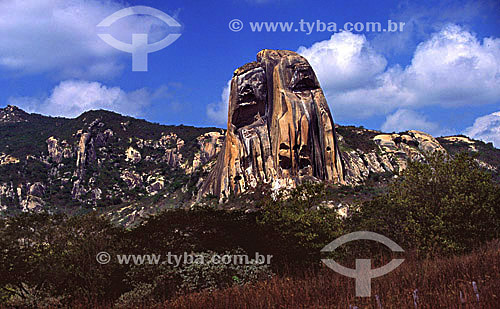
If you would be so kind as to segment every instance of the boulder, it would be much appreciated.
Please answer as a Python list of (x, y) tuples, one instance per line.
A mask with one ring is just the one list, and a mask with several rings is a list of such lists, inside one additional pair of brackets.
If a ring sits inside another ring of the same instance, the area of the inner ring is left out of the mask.
[(132, 147), (129, 147), (126, 151), (126, 160), (133, 163), (139, 163), (141, 160), (142, 159), (141, 154), (140, 152)]
[(263, 50), (257, 54), (257, 61), (246, 64), (235, 71), (231, 83), (228, 124), (225, 141), (215, 166), (201, 187), (199, 197), (208, 194), (215, 195), (222, 199), (233, 193), (238, 194), (255, 187), (260, 183), (270, 183), (274, 189), (294, 186), (306, 180), (320, 180), (335, 183), (344, 183), (344, 168), (339, 149), (332, 117), (322, 90), (312, 68), (305, 58), (294, 52), (281, 50)]

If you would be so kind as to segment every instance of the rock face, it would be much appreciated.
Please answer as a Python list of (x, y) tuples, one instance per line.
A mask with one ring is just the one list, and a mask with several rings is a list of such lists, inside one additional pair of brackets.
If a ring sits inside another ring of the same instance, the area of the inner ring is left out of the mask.
[(126, 150), (126, 154), (127, 160), (133, 163), (137, 163), (141, 161), (141, 153), (137, 150), (132, 147), (130, 147)]
[(55, 162), (60, 164), (63, 159), (64, 158), (69, 158), (73, 156), (72, 150), (70, 145), (65, 141), (60, 142), (58, 139), (52, 136), (53, 137), (49, 137), (46, 141), (48, 149), (48, 151), (49, 157)]
[[(361, 185), (372, 174), (382, 174), (387, 173), (392, 174), (400, 172), (406, 168), (408, 160), (413, 161), (424, 161), (425, 155), (437, 151), (446, 153), (446, 151), (436, 139), (427, 133), (413, 130), (398, 134), (384, 134), (377, 131), (362, 129), (355, 129), (360, 133), (364, 133), (361, 131), (369, 131), (374, 135), (371, 139), (374, 147), (370, 150), (353, 149), (341, 152), (344, 160), (346, 168), (346, 182), (350, 185)], [(343, 138), (340, 135), (342, 143)]]
[[(412, 131), (388, 134), (380, 131), (351, 126), (336, 126), (330, 131), (331, 118), (320, 108), (326, 106), (315, 78), (306, 62), (293, 52), (265, 51), (259, 54), (259, 61), (244, 66), (236, 71), (233, 83), (229, 132), (216, 128), (198, 128), (187, 126), (164, 126), (106, 111), (89, 111), (74, 119), (56, 118), (27, 113), (13, 106), (0, 109), (0, 217), (13, 215), (23, 212), (52, 211), (72, 214), (81, 209), (98, 209), (118, 223), (128, 226), (138, 224), (142, 219), (165, 209), (192, 207), (202, 192), (223, 195), (241, 192), (261, 182), (267, 182), (276, 188), (293, 185), (305, 179), (344, 182), (349, 185), (369, 185), (386, 183), (398, 172), (406, 168), (407, 160), (425, 160), (425, 153), (445, 149), (451, 155), (465, 151), (476, 155), (479, 164), (497, 174), (500, 169), (500, 151), (491, 145), (462, 136), (452, 136), (435, 138), (422, 132)], [(345, 208), (356, 196), (347, 196), (337, 201), (330, 201), (325, 207)], [(334, 152), (327, 156), (333, 133)], [(337, 153), (337, 140), (341, 155)]]
[(228, 128), (224, 145), (214, 168), (202, 185), (199, 196), (210, 194), (223, 198), (233, 193), (239, 194), (260, 183), (272, 183), (273, 188), (291, 187), (305, 180), (320, 180), (336, 183), (344, 183), (344, 169), (335, 132), (334, 124), (325, 98), (318, 81), (312, 68), (306, 60), (295, 52), (280, 50), (263, 50), (257, 54), (257, 61), (246, 64), (235, 71), (232, 79), (229, 103)]

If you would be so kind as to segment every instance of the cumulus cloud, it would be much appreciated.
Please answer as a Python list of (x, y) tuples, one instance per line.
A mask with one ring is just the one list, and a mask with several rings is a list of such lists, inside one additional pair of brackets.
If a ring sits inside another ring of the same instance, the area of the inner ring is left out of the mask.
[(145, 88), (127, 92), (118, 87), (109, 87), (98, 82), (94, 82), (74, 80), (68, 80), (62, 82), (53, 89), (50, 95), (44, 98), (34, 97), (12, 97), (7, 100), (9, 104), (18, 106), (23, 109), (29, 112), (34, 112), (52, 116), (60, 116), (73, 118), (78, 116), (82, 113), (89, 110), (103, 109), (117, 112), (123, 114), (133, 116), (141, 116), (154, 99), (163, 96), (164, 89), (160, 88), (153, 92)]
[(447, 135), (451, 134), (451, 130), (445, 129), (440, 128), (439, 124), (428, 120), (426, 116), (422, 114), (412, 110), (406, 109), (398, 109), (394, 114), (388, 115), (385, 121), (381, 126), (381, 130), (385, 132), (400, 132), (408, 130), (416, 130), (423, 131), (432, 135), (438, 136), (441, 135)]
[(433, 105), (445, 107), (470, 106), (497, 103), (500, 99), (500, 38), (485, 38), (481, 41), (472, 33), (457, 25), (448, 25), (435, 33), (428, 40), (419, 44), (415, 51), (410, 65), (404, 68), (398, 65), (385, 68), (386, 62), (382, 55), (376, 53), (363, 35), (348, 33), (336, 33), (328, 40), (317, 43), (308, 48), (302, 47), (297, 50), (308, 59), (315, 70), (337, 119), (359, 119), (379, 115), (385, 115), (401, 108), (413, 109)]
[(464, 132), (464, 134), (473, 138), (482, 140), (486, 142), (492, 142), (496, 148), (500, 148), (500, 111), (488, 115), (477, 118), (472, 126), (467, 128)]
[[(414, 110), (424, 111), (425, 107), (436, 106), (443, 108), (469, 107), (498, 103), (500, 99), (500, 38), (485, 38), (481, 40), (473, 33), (460, 26), (450, 24), (443, 27), (417, 46), (413, 54), (410, 64), (405, 67), (398, 65), (387, 66), (387, 59), (381, 54), (376, 52), (364, 35), (344, 32), (334, 34), (327, 40), (315, 43), (309, 47), (299, 47), (298, 52), (308, 60), (314, 69), (326, 96), (333, 114), (337, 121), (349, 121), (377, 116), (387, 116), (384, 128), (391, 131), (403, 128), (395, 121), (406, 119), (404, 129), (420, 129), (435, 134), (446, 134), (454, 132), (450, 129), (442, 128), (436, 123), (429, 122), (422, 113)], [(208, 106), (207, 115), (219, 125), (225, 125), (227, 117), (227, 100), (230, 86), (226, 85), (220, 102)]]
[(405, 71), (405, 85), (418, 95), (415, 103), (422, 105), (426, 104), (450, 106), (477, 105), (493, 103), (500, 99), (500, 39), (486, 38), (481, 42), (471, 33), (457, 26), (447, 26), (440, 32), (433, 35), (431, 39), (421, 44), (417, 48), (411, 64)]
[(322, 86), (329, 91), (333, 92), (338, 91), (345, 91), (362, 87), (374, 83), (374, 77), (383, 72), (387, 64), (386, 59), (381, 55), (376, 53), (371, 47), (363, 35), (358, 35), (348, 32), (342, 32), (333, 35), (327, 40), (315, 43), (309, 48), (302, 46), (296, 51), (305, 57), (314, 68)]
[(231, 84), (231, 80), (229, 80), (224, 88), (223, 88), (220, 101), (216, 103), (209, 104), (207, 107), (207, 114), (208, 118), (212, 120), (215, 124), (223, 126), (227, 125), (228, 110), (230, 90)]
[[(0, 1), (0, 69), (16, 73), (27, 74), (45, 72), (56, 72), (67, 78), (85, 78), (110, 77), (119, 73), (127, 63), (123, 60), (130, 60), (130, 54), (124, 53), (109, 46), (96, 35), (97, 31), (96, 25), (103, 19), (114, 12), (125, 7), (121, 1), (112, 0), (108, 1), (88, 0), (84, 1), (66, 0), (13, 0), (11, 1)], [(142, 16), (129, 16), (116, 26), (109, 29), (111, 34), (121, 41), (130, 42), (132, 33), (150, 33), (153, 41), (160, 39), (165, 32), (160, 21), (156, 19)]]

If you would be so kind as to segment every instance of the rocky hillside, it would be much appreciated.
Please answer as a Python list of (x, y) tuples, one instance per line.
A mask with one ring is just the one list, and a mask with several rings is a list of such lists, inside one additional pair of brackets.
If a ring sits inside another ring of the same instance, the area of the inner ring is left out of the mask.
[[(202, 181), (213, 167), (217, 153), (221, 150), (224, 142), (224, 131), (216, 128), (198, 128), (187, 126), (163, 126), (105, 111), (89, 111), (74, 119), (56, 118), (26, 113), (12, 105), (0, 110), (0, 208), (4, 216), (20, 212), (46, 210), (54, 212), (62, 211), (73, 214), (83, 213), (92, 209), (99, 209), (113, 214), (116, 219), (125, 224), (132, 223), (138, 218), (165, 208), (188, 207), (194, 203)], [(366, 180), (387, 178), (405, 167), (407, 159), (417, 160), (423, 158), (424, 152), (444, 149), (452, 154), (462, 151), (478, 154), (478, 158), (486, 168), (496, 171), (500, 168), (500, 151), (491, 145), (462, 136), (435, 138), (422, 132), (413, 131), (391, 134), (349, 126), (336, 126), (340, 151), (345, 167), (345, 180), (348, 185), (362, 185)]]
[[(228, 129), (160, 125), (106, 111), (89, 111), (74, 119), (56, 118), (27, 113), (12, 105), (0, 110), (0, 215), (5, 216), (34, 211), (62, 212), (76, 214), (97, 210), (109, 215), (115, 221), (128, 226), (146, 216), (168, 208), (191, 207), (196, 204), (223, 202), (237, 196), (256, 202), (258, 196), (252, 199), (244, 196), (292, 187), (304, 181), (324, 181), (345, 192), (340, 195), (345, 198), (330, 203), (341, 210), (341, 204), (358, 200), (360, 188), (382, 187), (395, 175), (406, 167), (408, 160), (423, 160), (426, 153), (437, 151), (448, 152), (453, 155), (463, 151), (476, 154), (481, 166), (497, 174), (500, 168), (500, 151), (491, 145), (462, 136), (435, 138), (423, 132), (411, 131), (389, 134), (357, 127), (335, 125), (327, 103), (315, 74), (307, 60), (294, 52), (279, 50), (264, 50), (258, 53), (256, 61), (245, 64), (234, 72), (230, 91)], [(235, 207), (229, 203), (224, 207)]]
[(426, 153), (430, 153), (437, 150), (454, 155), (461, 152), (466, 152), (475, 156), (481, 166), (498, 175), (500, 171), (500, 150), (495, 148), (493, 144), (471, 139), (462, 135), (435, 138), (426, 133), (414, 130), (404, 132), (387, 134), (379, 131), (349, 126), (338, 126), (336, 129), (340, 144), (342, 156), (346, 167), (346, 180), (348, 184), (353, 185), (363, 184), (369, 177), (391, 176), (406, 168), (407, 160), (423, 160)]
[[(217, 155), (223, 147), (225, 131), (217, 128), (198, 128), (187, 126), (164, 126), (106, 111), (89, 111), (74, 119), (56, 118), (27, 113), (13, 106), (0, 109), (0, 209), (3, 216), (22, 212), (43, 210), (76, 214), (96, 209), (110, 214), (116, 221), (126, 225), (132, 224), (142, 217), (166, 208), (189, 207), (196, 203), (196, 197), (203, 181), (214, 167)], [(485, 168), (498, 173), (500, 166), (500, 151), (491, 145), (462, 136), (455, 136), (435, 138), (422, 132), (414, 131), (389, 134), (357, 127), (336, 125), (340, 153), (345, 167), (345, 183), (351, 186), (362, 185), (368, 182), (382, 182), (406, 167), (407, 159), (421, 160), (425, 152), (443, 149), (451, 154), (463, 151), (476, 154), (478, 159)]]
[(128, 209), (133, 205), (153, 205), (158, 208), (183, 206), (194, 194), (198, 180), (210, 166), (208, 162), (218, 153), (223, 141), (224, 131), (216, 128), (198, 128), (187, 126), (164, 126), (106, 111), (90, 111), (75, 119), (55, 118), (26, 113), (16, 107), (8, 106), (0, 111), (0, 209), (4, 215), (44, 209), (54, 212), (82, 213), (92, 209), (119, 210), (124, 217), (134, 218), (136, 209)]

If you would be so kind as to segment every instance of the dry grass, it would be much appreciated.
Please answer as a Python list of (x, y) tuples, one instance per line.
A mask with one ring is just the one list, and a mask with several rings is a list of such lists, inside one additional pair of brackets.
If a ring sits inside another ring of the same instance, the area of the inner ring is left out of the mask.
[[(356, 306), (360, 308), (379, 308), (375, 295), (378, 295), (383, 308), (415, 308), (412, 292), (418, 288), (418, 308), (500, 308), (500, 242), (493, 242), (486, 247), (463, 256), (420, 261), (409, 258), (396, 270), (385, 276), (372, 280), (372, 298), (355, 298), (354, 293), (354, 279), (344, 277), (327, 268), (306, 274), (301, 278), (276, 277), (268, 281), (253, 285), (235, 287), (217, 291), (188, 294), (163, 304), (164, 308), (348, 308)], [(478, 303), (472, 285), (473, 281), (477, 283), (479, 298)]]

